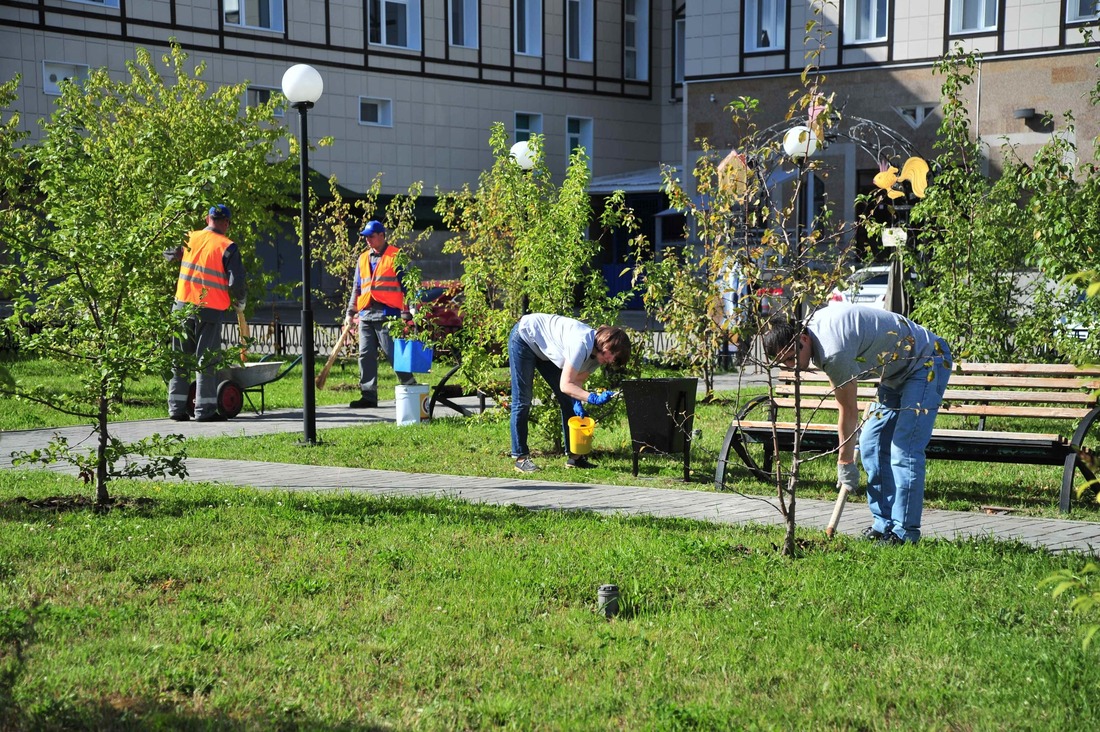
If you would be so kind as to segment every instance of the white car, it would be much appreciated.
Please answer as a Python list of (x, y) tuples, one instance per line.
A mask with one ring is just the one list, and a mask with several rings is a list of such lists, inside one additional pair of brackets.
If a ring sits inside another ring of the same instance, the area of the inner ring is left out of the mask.
[(890, 267), (886, 265), (869, 267), (857, 270), (847, 277), (847, 284), (842, 290), (840, 286), (833, 289), (829, 297), (829, 304), (840, 303), (861, 304), (881, 308), (886, 308), (887, 285)]

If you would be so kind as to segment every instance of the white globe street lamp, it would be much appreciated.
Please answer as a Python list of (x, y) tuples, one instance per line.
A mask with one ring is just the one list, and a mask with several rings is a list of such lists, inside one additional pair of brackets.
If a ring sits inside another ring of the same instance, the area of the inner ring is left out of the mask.
[(510, 147), (510, 156), (523, 171), (531, 171), (535, 164), (535, 153), (528, 140), (517, 142)]
[(323, 91), (323, 79), (317, 70), (307, 64), (298, 64), (288, 69), (282, 77), (282, 90), (291, 106), (299, 111), (300, 129), (300, 202), (302, 269), (302, 289), (301, 332), (303, 379), (303, 443), (316, 444), (316, 422), (314, 380), (314, 352), (310, 273), (311, 267), (309, 210), (308, 205), (308, 139), (307, 112), (320, 97)]

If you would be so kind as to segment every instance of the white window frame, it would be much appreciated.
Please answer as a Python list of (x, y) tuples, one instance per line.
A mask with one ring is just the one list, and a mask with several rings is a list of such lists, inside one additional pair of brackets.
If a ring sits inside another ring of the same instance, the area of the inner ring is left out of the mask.
[[(786, 36), (786, 0), (745, 0), (745, 50), (750, 52), (759, 51), (784, 51)], [(766, 31), (768, 35), (768, 45), (761, 45), (762, 35)]]
[[(624, 42), (623, 75), (625, 79), (636, 81), (648, 81), (649, 61), (649, 0), (624, 0)], [(633, 53), (633, 73), (630, 72), (630, 64), (627, 57)], [(633, 5), (633, 12), (628, 12), (630, 5)]]
[(89, 68), (88, 64), (77, 64), (68, 62), (43, 60), (42, 64), (43, 74), (42, 78), (43, 88), (43, 93), (49, 96), (61, 96), (60, 82), (73, 79), (85, 80), (88, 76)]
[[(254, 107), (263, 105), (269, 101), (272, 93), (277, 93), (281, 91), (272, 87), (267, 87), (255, 85), (249, 85), (245, 91), (245, 103), (246, 107)], [(280, 118), (284, 116), (286, 107), (285, 103), (277, 105), (273, 115)]]
[(514, 36), (514, 48), (517, 55), (542, 57), (542, 0), (514, 0), (513, 9), (515, 19)]
[(918, 129), (938, 108), (939, 104), (930, 102), (921, 104), (894, 108), (898, 115), (905, 120), (907, 124), (914, 129)]
[[(222, 12), (225, 25), (278, 32), (282, 32), (284, 28), (283, 5), (282, 0), (222, 0)], [(263, 4), (267, 6), (269, 18), (268, 25), (261, 25), (259, 18), (250, 18), (247, 11), (250, 4), (258, 5)], [(237, 13), (238, 17), (237, 21), (231, 21), (229, 17), (230, 13)]]
[[(951, 0), (950, 15), (950, 34), (954, 35), (959, 34), (988, 32), (995, 30), (998, 26), (998, 0)], [(967, 12), (968, 9), (977, 10), (978, 21), (972, 26), (965, 25)], [(992, 12), (992, 22), (988, 19)]]
[(477, 48), (479, 43), (479, 29), (478, 0), (447, 0), (449, 12), (448, 35), (450, 45), (458, 47)]
[[(565, 128), (566, 156), (568, 161), (576, 147), (584, 147), (588, 158), (588, 166), (591, 170), (593, 158), (593, 118), (567, 116)], [(576, 133), (570, 129), (573, 122), (579, 123), (580, 128)]]
[[(393, 105), (392, 99), (379, 98), (364, 96), (359, 96), (358, 119), (360, 125), (393, 128), (392, 104)], [(378, 121), (363, 120), (363, 104), (376, 104), (378, 108)]]
[[(1068, 23), (1074, 23), (1095, 20), (1100, 16), (1100, 3), (1095, 0), (1068, 0), (1067, 5), (1067, 15), (1066, 19)], [(1086, 5), (1091, 6), (1091, 9), (1089, 13), (1082, 12), (1082, 6)]]
[[(370, 0), (368, 12), (368, 36), (369, 44), (411, 50), (420, 50), (421, 22), (420, 10), (421, 6), (419, 0)], [(396, 12), (400, 8), (404, 8), (404, 16)], [(392, 36), (388, 27), (391, 23), (394, 27)], [(403, 28), (401, 24), (402, 18), (404, 22)]]
[(846, 43), (865, 43), (885, 41), (888, 37), (889, 31), (889, 7), (888, 0), (845, 0), (844, 8), (845, 12), (844, 30)]
[[(514, 142), (519, 142), (529, 140), (532, 135), (543, 133), (543, 114), (518, 111), (514, 113)], [(521, 127), (521, 117), (525, 124)]]
[(589, 62), (593, 60), (594, 11), (593, 0), (565, 0), (566, 30), (566, 54), (568, 59), (574, 61)]

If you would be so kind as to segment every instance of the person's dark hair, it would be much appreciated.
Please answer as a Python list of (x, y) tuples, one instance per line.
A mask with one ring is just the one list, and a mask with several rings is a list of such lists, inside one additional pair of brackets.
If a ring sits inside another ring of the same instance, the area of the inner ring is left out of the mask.
[(628, 336), (622, 328), (615, 326), (604, 326), (597, 327), (594, 342), (598, 349), (611, 353), (614, 357), (613, 368), (622, 368), (629, 361), (631, 354), (631, 344)]
[(768, 358), (773, 358), (786, 349), (797, 342), (801, 329), (798, 323), (785, 317), (777, 317), (768, 321), (761, 335), (762, 346), (765, 354)]

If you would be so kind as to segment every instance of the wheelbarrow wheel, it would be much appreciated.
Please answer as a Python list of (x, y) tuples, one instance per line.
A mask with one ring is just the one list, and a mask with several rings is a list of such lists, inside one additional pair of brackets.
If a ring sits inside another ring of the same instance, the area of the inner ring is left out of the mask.
[(240, 386), (236, 382), (229, 380), (225, 380), (220, 383), (217, 389), (217, 407), (220, 414), (228, 419), (235, 417), (240, 413), (243, 405), (243, 392)]

